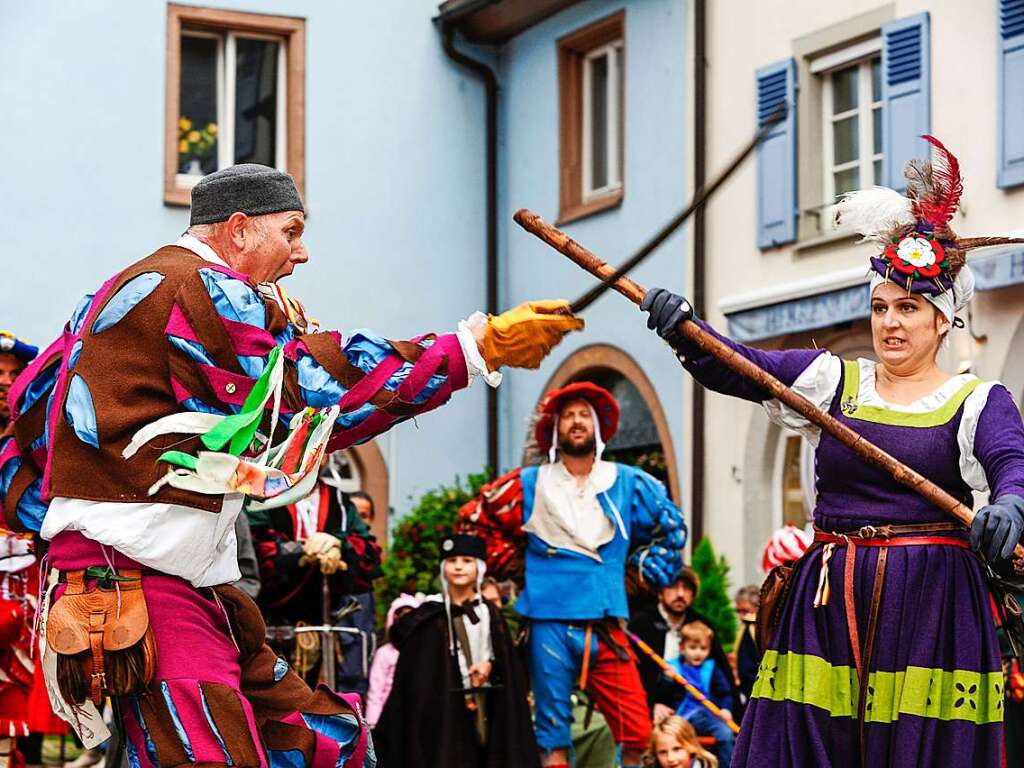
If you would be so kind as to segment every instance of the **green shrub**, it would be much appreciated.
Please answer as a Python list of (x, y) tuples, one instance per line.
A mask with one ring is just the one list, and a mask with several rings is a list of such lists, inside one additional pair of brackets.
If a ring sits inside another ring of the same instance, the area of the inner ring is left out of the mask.
[(712, 627), (726, 651), (731, 651), (737, 632), (737, 621), (733, 603), (730, 596), (729, 565), (724, 556), (716, 557), (710, 539), (703, 537), (692, 554), (692, 565), (700, 580), (700, 588), (694, 603), (694, 608), (708, 619)]

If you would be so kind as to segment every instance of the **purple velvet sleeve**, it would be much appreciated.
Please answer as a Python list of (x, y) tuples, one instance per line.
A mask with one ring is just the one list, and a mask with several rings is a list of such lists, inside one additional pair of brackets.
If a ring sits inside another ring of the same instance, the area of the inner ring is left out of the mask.
[[(695, 320), (703, 329), (790, 387), (800, 374), (820, 355), (824, 353), (825, 349), (762, 350), (744, 346), (719, 333), (702, 320)], [(756, 402), (761, 402), (772, 397), (768, 392), (726, 366), (708, 353), (697, 357), (688, 359), (683, 363), (684, 367), (701, 384), (707, 388), (720, 393)]]
[(1024, 498), (1024, 426), (1021, 415), (1008, 390), (999, 384), (990, 390), (986, 404), (979, 419), (975, 437), (974, 454), (983, 467), (990, 489), (990, 498), (994, 500), (1011, 493)]

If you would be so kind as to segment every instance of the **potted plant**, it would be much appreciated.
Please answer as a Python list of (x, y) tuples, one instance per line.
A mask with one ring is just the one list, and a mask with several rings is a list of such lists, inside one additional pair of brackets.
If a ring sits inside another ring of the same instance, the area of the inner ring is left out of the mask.
[(179, 131), (179, 166), (184, 174), (199, 176), (204, 175), (202, 164), (211, 156), (216, 144), (218, 128), (216, 123), (211, 122), (202, 128), (195, 128), (192, 120), (185, 116), (181, 116), (178, 123)]

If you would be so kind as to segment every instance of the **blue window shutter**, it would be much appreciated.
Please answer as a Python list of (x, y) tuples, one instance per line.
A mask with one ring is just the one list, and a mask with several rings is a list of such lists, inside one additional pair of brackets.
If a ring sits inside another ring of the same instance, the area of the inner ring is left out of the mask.
[(1002, 188), (1011, 187), (1024, 183), (1024, 0), (999, 0), (998, 132), (997, 185)]
[(768, 135), (758, 147), (757, 184), (758, 209), (757, 240), (759, 248), (765, 249), (796, 240), (797, 217), (798, 211), (796, 165), (797, 150), (796, 99), (796, 67), (794, 59), (790, 59), (759, 69), (756, 74), (757, 101), (756, 106), (758, 125), (763, 125), (774, 115), (781, 104), (786, 103), (789, 107), (786, 116)]
[(913, 159), (930, 157), (930, 146), (919, 137), (930, 132), (930, 43), (929, 16), (926, 12), (891, 22), (882, 26), (882, 61), (883, 135), (882, 184), (902, 192), (907, 187), (902, 171), (907, 162)]

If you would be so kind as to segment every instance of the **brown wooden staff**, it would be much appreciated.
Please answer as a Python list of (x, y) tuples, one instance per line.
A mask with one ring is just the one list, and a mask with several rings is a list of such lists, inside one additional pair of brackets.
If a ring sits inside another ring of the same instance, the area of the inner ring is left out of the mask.
[[(878, 447), (829, 414), (820, 410), (805, 398), (692, 321), (685, 321), (677, 328), (682, 335), (731, 369), (767, 390), (774, 397), (834, 437), (864, 459), (888, 472), (898, 481), (906, 485), (969, 528), (974, 518), (974, 512), (940, 487)], [(526, 209), (520, 209), (513, 217), (517, 223), (590, 273), (603, 280), (617, 271), (558, 229), (548, 224), (535, 214)], [(646, 290), (629, 278), (621, 276), (610, 286), (638, 306), (643, 300)], [(1024, 556), (1024, 546), (1018, 543), (1013, 553), (1019, 562)]]

